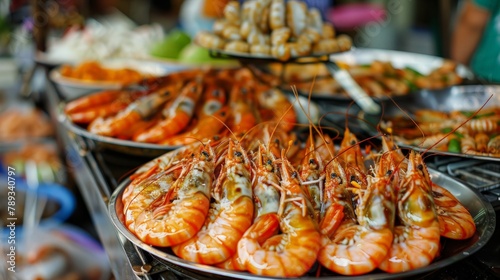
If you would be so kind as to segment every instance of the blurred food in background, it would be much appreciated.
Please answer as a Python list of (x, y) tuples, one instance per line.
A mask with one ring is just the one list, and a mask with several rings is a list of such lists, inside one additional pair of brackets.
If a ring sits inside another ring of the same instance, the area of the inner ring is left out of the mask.
[[(456, 71), (457, 66), (454, 62), (447, 60), (439, 67), (431, 70), (429, 73), (425, 74), (409, 66), (397, 68), (389, 61), (376, 60), (367, 64), (350, 64), (343, 62), (337, 62), (341, 68), (346, 69), (360, 86), (371, 96), (380, 98), (390, 96), (404, 95), (416, 90), (423, 89), (440, 89), (454, 85), (458, 85), (462, 82), (462, 78)], [(333, 78), (324, 64), (320, 63), (312, 64), (288, 64), (284, 66), (280, 64), (274, 64), (270, 66), (271, 72), (278, 76), (282, 76), (286, 84), (294, 84), (301, 93), (308, 94), (311, 90), (313, 95), (322, 96), (347, 96), (347, 94), (340, 84)]]
[(112, 58), (150, 58), (150, 50), (153, 44), (162, 40), (164, 36), (162, 27), (157, 24), (147, 25), (131, 28), (128, 23), (117, 23), (111, 26), (106, 25), (93, 20), (88, 20), (83, 28), (76, 26), (72, 27), (60, 38), (54, 38), (49, 44), (49, 48), (45, 55), (45, 59), (59, 62), (72, 63), (77, 63), (86, 60), (102, 60)]
[(175, 29), (167, 33), (165, 37), (160, 41), (154, 44), (151, 49), (150, 53), (152, 56), (164, 58), (178, 59), (181, 52), (191, 41), (190, 36), (185, 32), (179, 29)]
[(54, 135), (54, 128), (45, 114), (41, 110), (33, 108), (9, 108), (0, 114), (0, 142), (8, 142), (41, 137), (48, 137)]
[(85, 81), (98, 81), (117, 82), (123, 84), (128, 84), (132, 83), (137, 82), (145, 77), (138, 71), (134, 69), (125, 67), (126, 68), (122, 68), (116, 69), (104, 67), (100, 62), (96, 61), (86, 61), (75, 66), (67, 65), (63, 65), (60, 70), (61, 75), (65, 77), (70, 78), (77, 79)]
[(33, 143), (27, 142), (18, 149), (14, 149), (7, 151), (3, 154), (1, 159), (4, 166), (9, 166), (15, 168), (17, 175), (22, 176), (24, 175), (26, 170), (25, 166), (28, 161), (32, 161), (37, 164), (38, 180), (42, 182), (56, 182), (63, 183), (66, 176), (63, 169), (63, 165), (58, 153), (57, 146), (53, 143)]

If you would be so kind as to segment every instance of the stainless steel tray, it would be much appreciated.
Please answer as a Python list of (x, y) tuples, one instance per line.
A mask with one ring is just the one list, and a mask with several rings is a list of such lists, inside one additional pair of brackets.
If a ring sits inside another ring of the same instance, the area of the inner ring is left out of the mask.
[[(182, 146), (174, 146), (137, 142), (129, 140), (124, 140), (95, 134), (76, 124), (71, 121), (64, 112), (65, 102), (60, 102), (58, 110), (58, 120), (66, 129), (75, 134), (80, 136), (85, 139), (91, 141), (95, 146), (90, 148), (101, 149), (107, 149), (126, 154), (145, 157), (154, 157), (159, 156), (167, 152), (180, 148)], [(297, 102), (295, 101), (295, 97), (288, 94), (287, 96), (293, 104), (297, 115), (297, 122), (300, 124), (308, 124), (309, 120), (303, 110), (309, 110), (310, 115), (313, 122), (318, 122), (320, 115), (320, 108), (313, 102), (309, 102), (304, 96), (299, 96)]]
[[(376, 60), (378, 60), (391, 63), (395, 68), (401, 68), (410, 67), (423, 74), (429, 74), (432, 70), (441, 66), (445, 60), (440, 57), (422, 54), (400, 51), (365, 48), (352, 48), (351, 51), (340, 53), (330, 55), (330, 60), (339, 63), (343, 63), (351, 65), (360, 65), (369, 64)], [(311, 97), (339, 101), (351, 101), (352, 99), (348, 95), (328, 93), (314, 92)], [(474, 75), (469, 68), (461, 64), (459, 64), (456, 69), (457, 73), (462, 79), (471, 81), (475, 79)], [(390, 97), (371, 97), (376, 100), (388, 100)], [(393, 98), (397, 98), (399, 101), (400, 96), (390, 96)], [(307, 94), (306, 92), (302, 92), (302, 94)]]
[[(360, 127), (367, 133), (372, 136), (380, 135), (377, 126), (383, 117), (389, 117), (403, 114), (405, 112), (411, 115), (415, 111), (421, 109), (429, 109), (447, 112), (455, 110), (468, 110), (466, 111), (476, 110), (485, 104), (484, 108), (500, 107), (500, 86), (494, 86), (471, 85), (467, 86), (456, 86), (441, 90), (423, 90), (411, 93), (403, 98), (393, 101), (387, 101), (382, 103), (384, 109), (382, 114), (378, 115), (369, 115), (361, 111), (358, 115), (362, 121), (359, 121)], [(430, 150), (430, 153), (451, 156), (460, 156), (460, 157), (494, 161), (500, 161), (500, 157), (496, 157), (458, 153), (446, 152), (434, 150)], [(400, 147), (409, 148), (419, 151), (425, 151), (428, 149), (401, 143), (397, 143)]]
[[(496, 219), (494, 210), (491, 205), (481, 194), (456, 180), (440, 172), (430, 169), (431, 178), (434, 183), (438, 184), (447, 189), (469, 210), (474, 219), (477, 229), (474, 236), (466, 240), (455, 241), (446, 239), (446, 242), (442, 242), (443, 248), (439, 257), (432, 263), (429, 266), (407, 272), (394, 274), (375, 272), (364, 275), (348, 277), (336, 275), (327, 271), (326, 269), (322, 269), (322, 275), (318, 277), (312, 272), (300, 278), (313, 280), (324, 279), (395, 279), (407, 277), (430, 272), (442, 268), (469, 256), (477, 251), (486, 244), (492, 235), (495, 229)], [(141, 241), (124, 226), (123, 205), (121, 201), (121, 197), (122, 193), (130, 181), (126, 180), (119, 185), (110, 198), (108, 208), (111, 219), (118, 231), (127, 239), (138, 247), (148, 252), (162, 260), (167, 264), (171, 264), (212, 277), (215, 275), (235, 279), (283, 279), (281, 278), (258, 276), (245, 272), (239, 272), (226, 270), (210, 266), (197, 264), (189, 261), (184, 260), (175, 256), (169, 248), (161, 248), (151, 246)]]

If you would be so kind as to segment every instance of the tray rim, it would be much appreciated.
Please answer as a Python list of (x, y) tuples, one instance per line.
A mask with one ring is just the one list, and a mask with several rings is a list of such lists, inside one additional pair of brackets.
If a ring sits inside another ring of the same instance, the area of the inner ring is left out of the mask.
[[(356, 276), (344, 276), (340, 275), (336, 276), (312, 277), (307, 276), (299, 277), (301, 279), (319, 279), (327, 280), (354, 279), (358, 280), (363, 279), (395, 279), (418, 275), (445, 267), (466, 258), (481, 249), (490, 239), (494, 233), (496, 222), (496, 214), (490, 203), (476, 190), (448, 175), (428, 167), (431, 178), (438, 177), (453, 181), (459, 186), (475, 194), (477, 199), (482, 205), (482, 214), (478, 213), (474, 218), (480, 215), (485, 215), (485, 228), (489, 229), (482, 233), (478, 240), (468, 248), (445, 259), (439, 260), (419, 269), (394, 274), (386, 273), (372, 273)], [(121, 223), (117, 210), (121, 201), (117, 202), (130, 180), (126, 179), (120, 183), (118, 187), (113, 192), (108, 203), (108, 213), (116, 229), (129, 241), (138, 247), (150, 253), (159, 259), (198, 273), (210, 274), (238, 279), (284, 279), (277, 277), (269, 277), (251, 274), (247, 272), (231, 271), (207, 265), (197, 264), (180, 258), (145, 243), (140, 240)]]

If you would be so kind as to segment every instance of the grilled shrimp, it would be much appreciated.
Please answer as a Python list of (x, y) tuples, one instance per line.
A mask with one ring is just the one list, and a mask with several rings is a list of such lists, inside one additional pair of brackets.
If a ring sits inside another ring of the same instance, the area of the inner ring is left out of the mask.
[(301, 163), (300, 173), (300, 177), (303, 185), (306, 189), (311, 199), (312, 205), (314, 212), (315, 220), (319, 222), (320, 215), (323, 197), (323, 181), (321, 177), (322, 170), (324, 169), (322, 160), (321, 155), (317, 152), (314, 141), (311, 132), (306, 146), (305, 153)]
[(224, 165), (217, 181), (222, 186), (215, 186), (213, 196), (215, 202), (211, 203), (208, 217), (203, 227), (194, 237), (178, 245), (172, 247), (173, 252), (178, 256), (184, 259), (203, 264), (214, 264), (222, 262), (231, 257), (236, 251), (237, 244), (243, 234), (252, 223), (253, 217), (253, 207), (251, 177), (251, 169), (250, 162), (245, 151), (240, 144), (230, 140), (229, 146)]
[(276, 186), (279, 186), (279, 178), (277, 174), (277, 169), (275, 165), (275, 157), (262, 143), (259, 147), (256, 170), (255, 171), (253, 186), (253, 191), (255, 203), (254, 212), (255, 212), (254, 219), (255, 220), (268, 213), (277, 213), (279, 209), (280, 194)]
[(365, 166), (363, 157), (361, 149), (357, 142), (359, 142), (356, 136), (346, 127), (344, 134), (344, 137), (341, 143), (339, 152), (340, 158), (347, 166), (352, 166), (358, 169), (363, 173), (366, 173), (367, 170)]
[(440, 231), (438, 218), (432, 196), (431, 181), (426, 167), (420, 154), (412, 151), (409, 157), (408, 168), (404, 179), (400, 186), (398, 193), (398, 217), (402, 224), (394, 227), (394, 238), (388, 254), (384, 260), (379, 266), (381, 270), (391, 273), (396, 273), (410, 270), (426, 266), (431, 263), (437, 254), (440, 247)]
[(234, 86), (230, 93), (229, 103), (231, 108), (230, 113), (230, 119), (229, 126), (235, 135), (238, 135), (246, 132), (257, 124), (256, 110), (253, 101), (252, 103), (253, 96), (253, 92), (248, 86), (244, 86), (240, 84)]
[(348, 223), (353, 224), (356, 222), (356, 218), (353, 206), (351, 203), (351, 194), (347, 191), (348, 181), (346, 173), (337, 159), (333, 159), (326, 167), (324, 172), (325, 182), (322, 204), (320, 215), (320, 233), (327, 236), (332, 236), (332, 235), (342, 223)]
[(210, 116), (206, 116), (198, 121), (194, 127), (188, 131), (174, 136), (164, 140), (159, 144), (170, 145), (185, 145), (190, 144), (198, 140), (208, 139), (212, 138), (224, 128), (224, 123), (227, 119), (229, 114), (229, 109), (226, 105)]
[(183, 242), (191, 238), (200, 230), (204, 223), (208, 213), (210, 201), (210, 190), (213, 180), (215, 165), (215, 156), (212, 147), (208, 144), (201, 146), (200, 149), (188, 163), (185, 163), (178, 178), (165, 194), (159, 197), (137, 217), (135, 224), (135, 234), (144, 242), (151, 245), (164, 247), (173, 246)]
[(165, 118), (157, 123), (152, 127), (144, 131), (139, 133), (133, 137), (134, 141), (143, 142), (148, 142), (157, 143), (180, 132), (182, 130), (187, 127), (194, 113), (194, 107), (201, 95), (202, 89), (201, 83), (197, 81), (191, 81), (185, 86), (183, 90), (175, 100), (165, 108), (163, 114)]
[[(168, 88), (164, 88), (164, 89), (138, 99), (129, 104), (127, 108), (116, 115), (108, 118), (104, 118), (100, 117), (93, 120), (89, 125), (88, 130), (93, 133), (106, 136), (124, 138), (130, 138), (134, 133), (130, 128), (140, 128), (136, 124), (146, 120), (146, 119), (152, 115), (172, 97)], [(130, 135), (130, 137), (120, 137), (125, 134)]]
[(65, 108), (65, 112), (73, 122), (81, 124), (87, 124), (99, 117), (106, 117), (114, 115), (124, 109), (133, 101), (142, 96), (149, 94), (149, 91), (137, 91), (133, 92), (122, 90), (106, 90), (108, 91), (103, 91), (79, 98), (68, 103)]
[[(271, 236), (275, 235), (278, 228), (278, 224), (277, 213), (279, 209), (280, 199), (280, 195), (278, 190), (279, 186), (279, 178), (278, 178), (274, 155), (266, 148), (264, 144), (260, 144), (258, 148), (257, 158), (256, 160), (257, 164), (255, 168), (252, 185), (253, 189), (254, 205), (254, 220), (255, 222), (262, 218), (268, 221), (275, 221), (276, 223), (275, 231), (271, 231), (268, 236), (260, 236), (262, 243)], [(242, 262), (237, 253), (233, 255), (233, 256), (224, 262), (216, 265), (225, 269), (242, 271), (246, 270), (246, 266)]]
[(500, 154), (500, 135), (498, 135), (492, 138), (491, 138), (487, 145), (487, 147), (488, 153), (496, 155)]
[(350, 222), (342, 224), (331, 236), (323, 235), (322, 240), (322, 247), (318, 256), (318, 261), (327, 268), (332, 271), (345, 275), (358, 275), (370, 272), (377, 268), (386, 256), (391, 245), (393, 236), (392, 229), (394, 225), (395, 213), (395, 200), (393, 192), (393, 182), (392, 177), (381, 172), (382, 168), (379, 168), (377, 175), (370, 180), (365, 190), (359, 190), (360, 194), (359, 199), (360, 201), (356, 210), (358, 224)]
[[(269, 213), (258, 219), (246, 232), (238, 244), (238, 256), (247, 269), (254, 274), (278, 277), (297, 277), (306, 273), (315, 263), (320, 246), (320, 236), (312, 213), (309, 213), (306, 203), (309, 198), (303, 191), (296, 177), (296, 171), (292, 171), (291, 166), (286, 157), (283, 149), (281, 161), (281, 203), (278, 214)], [(281, 234), (272, 236), (277, 229), (281, 229)]]
[(271, 88), (271, 89), (260, 91), (256, 93), (258, 102), (260, 106), (263, 110), (267, 110), (270, 114), (262, 114), (265, 115), (272, 115), (268, 120), (277, 121), (281, 119), (280, 126), (283, 130), (287, 132), (291, 130), (294, 126), (297, 121), (296, 111), (292, 108), (292, 103), (288, 99), (284, 93), (280, 90), (276, 88)]
[(477, 229), (473, 218), (466, 208), (447, 190), (436, 184), (432, 183), (432, 194), (436, 208), (438, 217), (441, 237), (442, 236), (452, 239), (466, 239), (472, 237)]

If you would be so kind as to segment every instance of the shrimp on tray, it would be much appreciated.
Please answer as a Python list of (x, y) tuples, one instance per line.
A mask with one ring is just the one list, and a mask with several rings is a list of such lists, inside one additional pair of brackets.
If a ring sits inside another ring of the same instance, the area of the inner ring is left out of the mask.
[(193, 116), (195, 105), (200, 97), (202, 92), (202, 85), (200, 81), (195, 80), (188, 83), (176, 99), (164, 109), (162, 113), (164, 118), (150, 128), (137, 134), (133, 138), (134, 141), (142, 142), (157, 143), (180, 132), (187, 127)]
[(401, 225), (394, 226), (394, 238), (388, 254), (379, 267), (382, 270), (391, 273), (397, 273), (415, 269), (429, 265), (434, 259), (438, 253), (440, 248), (440, 227), (432, 193), (430, 177), (421, 155), (417, 152), (411, 151), (409, 156), (408, 167), (404, 178), (397, 193), (398, 199), (397, 212)]
[(127, 108), (116, 115), (108, 118), (99, 117), (93, 120), (89, 125), (88, 129), (90, 132), (105, 136), (124, 138), (131, 138), (135, 131), (143, 127), (148, 125), (147, 119), (155, 113), (163, 105), (168, 101), (169, 101), (172, 95), (168, 88), (164, 88), (153, 93), (138, 99), (128, 105)]
[(204, 101), (200, 108), (196, 113), (198, 120), (194, 126), (185, 130), (185, 131), (172, 137), (166, 139), (159, 144), (167, 145), (186, 145), (194, 142), (199, 139), (201, 140), (208, 139), (220, 132), (229, 116), (229, 107), (225, 106), (226, 102), (226, 95), (223, 88), (215, 84), (209, 84), (205, 87), (204, 94)]
[[(393, 237), (392, 230), (394, 225), (395, 213), (395, 199), (393, 189), (394, 188), (392, 178), (379, 169), (376, 176), (369, 180), (366, 189), (359, 189), (359, 202), (355, 210), (357, 215), (357, 224), (351, 221), (343, 222), (331, 236), (323, 235), (322, 240), (322, 247), (318, 256), (318, 261), (324, 266), (330, 270), (343, 275), (361, 275), (372, 271), (377, 268), (385, 258), (391, 246)], [(336, 172), (330, 174), (338, 176)]]
[[(241, 261), (252, 274), (279, 277), (298, 277), (308, 272), (315, 263), (320, 246), (320, 234), (312, 213), (307, 205), (309, 199), (296, 178), (298, 176), (285, 156), (286, 151), (282, 150), (281, 164), (280, 201), (280, 208), (277, 214), (269, 213), (262, 216), (248, 229), (238, 243), (238, 255)], [(281, 230), (279, 235), (273, 235), (277, 230)]]
[[(254, 202), (254, 223), (263, 217), (265, 220), (270, 214), (273, 218), (278, 213), (280, 202), (280, 196), (278, 188), (280, 183), (275, 162), (276, 160), (272, 152), (269, 151), (264, 144), (260, 143), (258, 149), (255, 161), (257, 161), (253, 171), (254, 175), (253, 174), (252, 186)], [(239, 257), (237, 253), (229, 259), (217, 265), (217, 267), (232, 270), (244, 271), (246, 268)], [(270, 235), (261, 236), (259, 242), (263, 242), (271, 236), (275, 235), (277, 233), (271, 230), (268, 234)], [(277, 232), (278, 222), (278, 220), (270, 219), (276, 223), (274, 227), (271, 224), (267, 225), (276, 229)]]
[(133, 101), (143, 96), (150, 94), (152, 92), (147, 90), (141, 91), (113, 90), (108, 90), (99, 92), (73, 100), (67, 103), (64, 110), (71, 121), (78, 124), (87, 124), (99, 117), (106, 117), (114, 115), (127, 107)]
[(139, 239), (148, 244), (155, 246), (165, 247), (177, 245), (191, 238), (202, 228), (208, 213), (210, 203), (211, 191), (210, 189), (214, 179), (215, 159), (215, 153), (209, 143), (200, 146), (192, 159), (185, 163), (178, 178), (168, 190), (166, 193), (159, 197), (146, 208), (137, 218), (135, 222), (135, 233)]
[(456, 198), (456, 197), (447, 190), (440, 186), (432, 182), (432, 193), (438, 217), (441, 236), (447, 237), (447, 238), (460, 240), (472, 237), (476, 231), (476, 226), (473, 218), (469, 212)]
[(208, 216), (203, 227), (194, 237), (182, 243), (172, 247), (173, 252), (181, 258), (202, 264), (214, 264), (222, 262), (233, 256), (236, 251), (238, 242), (243, 234), (250, 226), (253, 220), (253, 208), (250, 161), (247, 156), (246, 152), (239, 143), (235, 143), (233, 139), (229, 143), (228, 151), (225, 157), (225, 162), (216, 184), (213, 190), (213, 196), (214, 200), (211, 204)]

